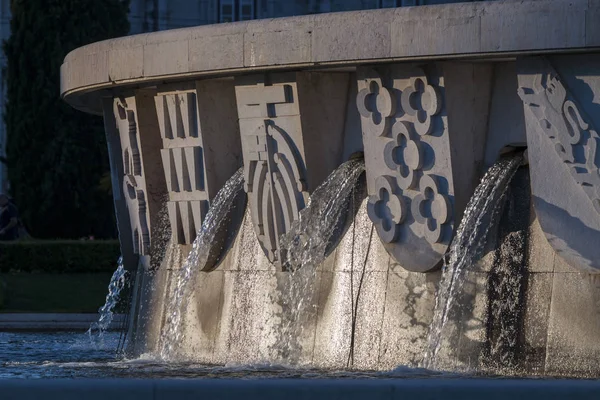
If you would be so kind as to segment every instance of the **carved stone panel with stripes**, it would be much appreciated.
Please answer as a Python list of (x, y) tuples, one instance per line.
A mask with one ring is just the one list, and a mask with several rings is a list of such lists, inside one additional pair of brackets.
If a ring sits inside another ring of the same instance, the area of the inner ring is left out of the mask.
[(112, 105), (121, 142), (123, 167), (124, 175), (122, 188), (129, 213), (130, 222), (132, 230), (134, 254), (147, 255), (150, 247), (149, 213), (148, 208), (145, 178), (142, 169), (142, 165), (138, 125), (136, 111), (135, 96), (122, 100), (116, 99)]
[(197, 104), (195, 91), (187, 92), (159, 92), (155, 98), (156, 109), (163, 142), (161, 155), (169, 196), (168, 210), (174, 241), (180, 244), (191, 244), (194, 240), (203, 220), (208, 208), (208, 195), (206, 191), (203, 147), (198, 116)]
[(307, 203), (309, 192), (313, 190), (340, 164), (343, 145), (342, 135), (346, 100), (345, 92), (348, 80), (346, 76), (322, 73), (283, 73), (241, 77), (236, 79), (235, 85), (244, 167), (245, 189), (248, 195), (252, 218), (259, 241), (270, 262), (280, 267), (285, 267), (286, 257), (280, 246), (280, 237), (287, 232)]

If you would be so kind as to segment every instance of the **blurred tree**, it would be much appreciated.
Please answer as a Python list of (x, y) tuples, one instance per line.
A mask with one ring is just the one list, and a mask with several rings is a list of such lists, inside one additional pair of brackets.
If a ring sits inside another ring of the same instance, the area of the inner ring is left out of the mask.
[(75, 238), (83, 236), (110, 237), (116, 235), (112, 199), (109, 192), (103, 188), (102, 179), (109, 168), (102, 118), (77, 111), (60, 99), (60, 67), (66, 54), (76, 48), (93, 42), (125, 35), (129, 32), (128, 14), (129, 0), (11, 0), (11, 36), (3, 45), (7, 61), (6, 73), (7, 105), (4, 116), (7, 130), (7, 163), (11, 192), (26, 226), (34, 237), (47, 238)]

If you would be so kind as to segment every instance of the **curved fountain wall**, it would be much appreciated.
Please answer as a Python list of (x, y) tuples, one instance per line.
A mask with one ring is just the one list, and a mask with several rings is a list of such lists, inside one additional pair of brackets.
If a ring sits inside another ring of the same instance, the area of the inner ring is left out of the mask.
[[(229, 240), (221, 239), (211, 263), (194, 283), (193, 299), (183, 319), (184, 338), (178, 347), (181, 356), (211, 363), (295, 362), (325, 367), (382, 368), (417, 364), (424, 354), (442, 261), (478, 181), (506, 148), (527, 146), (528, 170), (517, 182), (532, 190), (520, 190), (517, 203), (508, 201), (499, 228), (491, 233), (485, 257), (470, 269), (449, 346), (441, 350), (446, 368), (486, 368), (486, 359), (502, 364), (490, 347), (499, 336), (493, 325), (498, 285), (504, 285), (502, 265), (512, 262), (522, 270), (521, 295), (515, 297), (520, 310), (518, 339), (520, 356), (510, 362), (525, 371), (553, 374), (598, 373), (600, 318), (597, 304), (600, 231), (600, 185), (596, 98), (600, 88), (600, 29), (593, 22), (600, 12), (600, 6), (586, 0), (501, 1), (352, 12), (206, 26), (126, 37), (87, 45), (68, 54), (61, 68), (61, 96), (81, 111), (104, 115), (118, 222), (125, 267), (137, 271), (131, 318), (131, 352), (138, 354), (158, 349), (173, 275), (189, 251), (213, 198), (233, 173), (243, 165), (248, 212), (232, 219)], [(280, 236), (288, 231), (314, 190), (343, 162), (358, 151), (365, 154), (366, 196), (336, 247), (317, 271), (309, 286), (294, 354), (281, 350), (281, 279), (284, 269)], [(171, 245), (164, 251), (152, 245), (158, 233), (171, 228)], [(528, 211), (517, 221), (509, 207)], [(507, 254), (518, 247), (519, 261)]]

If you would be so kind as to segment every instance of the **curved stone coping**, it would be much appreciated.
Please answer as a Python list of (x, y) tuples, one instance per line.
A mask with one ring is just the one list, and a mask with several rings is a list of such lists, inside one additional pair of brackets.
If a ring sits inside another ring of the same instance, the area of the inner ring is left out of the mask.
[(120, 85), (208, 76), (232, 75), (252, 71), (281, 68), (304, 68), (318, 66), (356, 65), (361, 63), (433, 58), (449, 58), (563, 51), (589, 49), (600, 45), (600, 26), (596, 23), (600, 18), (600, 3), (592, 0), (508, 0), (483, 2), (335, 13), (202, 26), (131, 36), (99, 42), (78, 48), (67, 55), (61, 68), (61, 96), (73, 106), (91, 112), (100, 112), (100, 101), (79, 96), (83, 93)]
[(332, 398), (385, 400), (414, 398), (478, 400), (483, 398), (492, 399), (518, 398), (539, 399), (597, 399), (600, 393), (600, 385), (599, 381), (579, 380), (540, 380), (492, 379), (466, 379), (448, 378), (421, 379), (400, 378), (396, 379), (341, 379), (337, 380), (325, 379), (266, 379), (246, 380), (217, 379), (179, 380), (106, 379), (100, 380), (74, 379), (43, 380), (0, 380), (0, 390), (3, 399), (36, 399), (40, 398), (57, 399), (104, 399), (116, 396), (115, 398), (168, 400), (176, 398), (181, 400), (205, 398), (234, 399), (309, 399), (328, 399)]

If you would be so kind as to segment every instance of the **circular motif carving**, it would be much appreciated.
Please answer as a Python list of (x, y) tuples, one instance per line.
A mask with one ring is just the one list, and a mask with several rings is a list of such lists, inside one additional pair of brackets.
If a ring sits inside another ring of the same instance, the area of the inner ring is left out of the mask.
[(411, 209), (412, 214), (416, 222), (424, 225), (424, 233), (427, 240), (431, 243), (440, 243), (442, 240), (442, 226), (450, 220), (451, 214), (451, 209), (447, 197), (439, 193), (439, 187), (437, 179), (433, 176), (427, 175), (423, 175), (420, 180), (419, 184), (421, 193), (413, 199)]
[(376, 194), (369, 197), (368, 206), (368, 214), (370, 218), (375, 225), (381, 239), (386, 243), (392, 243), (397, 239), (399, 232), (399, 226), (405, 219), (407, 210), (402, 196), (396, 194), (394, 179), (388, 176), (380, 176), (375, 180), (376, 190)]
[(384, 151), (384, 161), (389, 168), (398, 172), (397, 180), (399, 188), (406, 189), (414, 189), (416, 186), (416, 171), (422, 168), (423, 160), (423, 152), (420, 142), (414, 140), (414, 135), (409, 124), (404, 122), (397, 122), (392, 129), (392, 136), (393, 140), (386, 145)]
[(416, 132), (422, 136), (432, 133), (432, 117), (440, 113), (442, 106), (441, 96), (438, 90), (433, 86), (428, 84), (427, 78), (424, 76), (411, 79), (411, 84), (402, 92), (401, 99), (401, 104), (405, 113), (414, 117), (414, 124)]
[(363, 118), (367, 119), (368, 123), (363, 122), (363, 126), (373, 134), (377, 136), (385, 136), (389, 129), (390, 119), (395, 113), (395, 99), (391, 90), (383, 86), (380, 79), (368, 80), (367, 88), (360, 91), (357, 96), (357, 105), (359, 113)]

